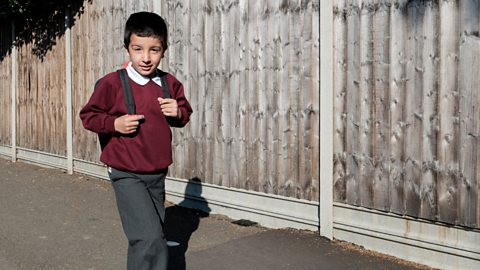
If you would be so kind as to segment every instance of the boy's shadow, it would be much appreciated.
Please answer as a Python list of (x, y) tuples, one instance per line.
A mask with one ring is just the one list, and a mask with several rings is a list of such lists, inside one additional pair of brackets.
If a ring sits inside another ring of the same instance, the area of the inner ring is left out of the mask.
[(195, 177), (188, 181), (185, 191), (185, 199), (178, 204), (167, 208), (166, 210), (165, 225), (165, 233), (169, 246), (169, 257), (168, 270), (186, 270), (186, 265), (185, 254), (188, 249), (188, 245), (191, 235), (198, 227), (201, 218), (208, 217), (211, 209), (208, 206), (208, 202), (201, 196), (202, 190), (201, 180)]

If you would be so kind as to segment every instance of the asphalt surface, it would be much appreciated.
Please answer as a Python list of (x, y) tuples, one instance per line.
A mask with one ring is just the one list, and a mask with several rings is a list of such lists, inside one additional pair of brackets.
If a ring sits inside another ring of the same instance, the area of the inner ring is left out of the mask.
[[(118, 270), (125, 269), (127, 243), (122, 230), (111, 185), (109, 181), (94, 178), (79, 174), (69, 175), (60, 170), (45, 168), (21, 162), (12, 162), (0, 157), (0, 270)], [(170, 247), (170, 269), (217, 270), (272, 269), (279, 270), (286, 269), (299, 270), (322, 269), (427, 269), (428, 268), (365, 250), (346, 243), (326, 240), (314, 232), (289, 229), (275, 230), (257, 226), (245, 221), (235, 221), (220, 215), (211, 214), (167, 203), (166, 227), (168, 240), (180, 244)]]

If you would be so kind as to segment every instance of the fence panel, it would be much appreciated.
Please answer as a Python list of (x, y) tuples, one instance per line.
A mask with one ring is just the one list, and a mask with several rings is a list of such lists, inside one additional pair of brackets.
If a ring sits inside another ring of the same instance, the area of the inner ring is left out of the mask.
[(10, 123), (11, 115), (11, 84), (12, 80), (11, 78), (12, 70), (11, 72), (12, 64), (11, 60), (12, 38), (12, 30), (10, 22), (0, 21), (2, 27), (0, 27), (0, 63), (1, 61), (0, 69), (0, 113), (2, 116), (3, 121), (1, 121), (0, 126), (0, 145), (11, 146), (11, 121)]
[[(184, 179), (201, 178), (207, 183), (309, 200), (318, 200), (319, 120), (319, 0), (283, 2), (268, 0), (259, 1), (247, 0), (241, 1), (226, 0), (222, 1), (163, 1), (158, 5), (170, 29), (170, 46), (161, 67), (174, 74), (184, 83), (186, 92), (195, 110), (191, 123), (185, 129), (175, 129), (174, 140), (175, 165), (171, 169), (170, 176)], [(72, 8), (71, 39), (73, 126), (73, 158), (78, 161), (98, 163), (99, 147), (94, 134), (84, 130), (78, 117), (79, 111), (91, 94), (96, 80), (107, 73), (118, 69), (127, 58), (122, 44), (124, 23), (130, 13), (142, 10), (153, 11), (153, 1), (108, 1), (77, 1)], [(45, 33), (52, 36), (51, 47), (39, 47), (36, 40), (26, 40), (18, 49), (18, 118), (17, 125), (20, 147), (66, 157), (65, 36), (65, 10), (54, 13), (56, 20)], [(42, 55), (37, 54), (39, 48)]]
[(310, 200), (318, 200), (319, 120), (319, 35), (318, 28), (319, 0), (286, 2), (270, 1), (226, 1), (168, 1), (162, 2), (162, 12), (169, 25), (172, 48), (168, 50), (165, 66), (183, 82), (195, 111), (191, 122), (186, 128), (175, 130), (174, 138), (175, 152), (175, 163), (170, 173), (176, 177), (188, 179), (198, 177), (208, 183)]
[(334, 76), (335, 98), (334, 193), (335, 201), (464, 226), (480, 227), (479, 217), (477, 140), (478, 128), (477, 122), (479, 97), (476, 93), (479, 86), (480, 67), (478, 59), (480, 45), (479, 30), (480, 5), (477, 0), (459, 1), (382, 1), (378, 0), (348, 1), (337, 0), (334, 4), (335, 65)]
[(17, 145), (22, 148), (40, 151), (56, 155), (66, 156), (66, 121), (65, 116), (66, 112), (65, 73), (65, 37), (56, 34), (65, 31), (65, 14), (61, 12), (51, 16), (48, 21), (51, 25), (49, 29), (26, 29), (22, 36), (39, 36), (38, 40), (27, 41), (17, 48), (17, 64), (18, 70), (17, 93)]

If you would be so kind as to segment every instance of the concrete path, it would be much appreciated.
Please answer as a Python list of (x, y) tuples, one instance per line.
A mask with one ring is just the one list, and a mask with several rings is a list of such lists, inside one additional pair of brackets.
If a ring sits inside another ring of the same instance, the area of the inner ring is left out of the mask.
[[(20, 162), (13, 163), (0, 157), (0, 270), (125, 270), (126, 243), (120, 223), (110, 182), (77, 174), (68, 175), (59, 170), (44, 168)], [(167, 235), (169, 240), (181, 244), (170, 248), (170, 258), (171, 269), (214, 270), (273, 269), (277, 270), (288, 269), (296, 270), (325, 269), (424, 269), (428, 268), (367, 251), (349, 244), (329, 241), (321, 237), (316, 233), (289, 229), (281, 230), (274, 230), (251, 225), (246, 222), (236, 222), (220, 215), (209, 214), (175, 205), (168, 204), (167, 213)]]

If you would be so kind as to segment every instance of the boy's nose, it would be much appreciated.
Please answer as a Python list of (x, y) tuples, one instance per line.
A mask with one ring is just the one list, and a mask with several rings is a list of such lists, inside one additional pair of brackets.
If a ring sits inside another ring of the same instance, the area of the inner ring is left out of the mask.
[(150, 55), (148, 53), (144, 53), (142, 59), (144, 62), (150, 62)]

